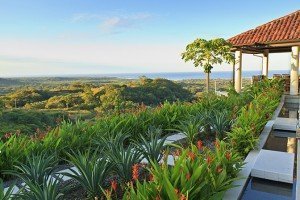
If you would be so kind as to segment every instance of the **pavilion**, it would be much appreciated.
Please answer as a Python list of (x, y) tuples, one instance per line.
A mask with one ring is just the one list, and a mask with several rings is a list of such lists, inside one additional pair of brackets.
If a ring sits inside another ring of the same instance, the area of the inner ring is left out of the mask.
[(262, 75), (268, 77), (269, 63), (269, 53), (276, 53), (291, 52), (290, 86), (290, 95), (298, 95), (299, 73), (299, 60), (300, 38), (300, 10), (297, 11), (277, 19), (271, 21), (260, 26), (237, 35), (227, 40), (233, 45), (232, 51), (235, 52), (234, 75), (234, 82), (236, 92), (241, 92), (242, 68), (242, 54), (262, 54), (263, 60), (263, 66)]

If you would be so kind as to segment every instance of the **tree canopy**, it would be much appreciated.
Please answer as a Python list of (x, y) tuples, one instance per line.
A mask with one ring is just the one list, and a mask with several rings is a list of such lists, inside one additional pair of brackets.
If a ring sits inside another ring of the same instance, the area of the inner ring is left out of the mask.
[(220, 38), (209, 40), (202, 39), (198, 38), (191, 43), (186, 46), (186, 51), (182, 53), (182, 58), (185, 62), (192, 61), (195, 67), (202, 67), (207, 75), (207, 91), (209, 88), (209, 75), (214, 65), (221, 64), (224, 62), (229, 63), (233, 62), (234, 58), (230, 50), (231, 48), (231, 44), (224, 39)]

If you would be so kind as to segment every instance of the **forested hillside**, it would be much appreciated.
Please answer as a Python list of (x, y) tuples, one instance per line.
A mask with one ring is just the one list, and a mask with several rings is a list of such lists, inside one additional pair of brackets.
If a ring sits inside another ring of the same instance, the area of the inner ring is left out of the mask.
[[(132, 112), (146, 106), (156, 106), (166, 101), (170, 102), (181, 101), (192, 101), (196, 96), (181, 84), (165, 79), (150, 79), (142, 76), (139, 80), (123, 80), (107, 79), (97, 81), (89, 79), (80, 81), (73, 79), (76, 81), (65, 79), (45, 79), (43, 83), (41, 79), (33, 80), (31, 84), (27, 79), (25, 81), (21, 79), (17, 81), (11, 79), (11, 85), (5, 88), (10, 88), (10, 91), (0, 96), (0, 106), (2, 111), (0, 117), (0, 137), (6, 134), (19, 132), (27, 134), (32, 134), (46, 130), (54, 127), (63, 120), (70, 121), (75, 121), (79, 119), (86, 119), (93, 120), (94, 117), (101, 117), (113, 114), (118, 114), (126, 112)], [(26, 85), (19, 85), (15, 83), (26, 83)]]

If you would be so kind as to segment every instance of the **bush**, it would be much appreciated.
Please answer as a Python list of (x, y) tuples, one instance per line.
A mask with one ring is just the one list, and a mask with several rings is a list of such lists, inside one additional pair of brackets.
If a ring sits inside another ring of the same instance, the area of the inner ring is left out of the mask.
[(137, 180), (136, 187), (131, 186), (124, 196), (124, 199), (136, 200), (143, 199), (147, 200), (158, 199), (188, 199), (192, 200), (221, 199), (225, 191), (232, 187), (231, 183), (234, 181), (237, 174), (242, 166), (241, 157), (230, 148), (230, 146), (223, 141), (216, 141), (216, 147), (215, 152), (205, 148), (203, 149), (199, 149), (194, 145), (182, 151), (178, 158), (174, 156), (175, 162), (174, 166), (168, 167), (164, 164), (163, 166), (153, 163), (150, 170), (151, 177), (149, 182), (144, 181), (142, 184)]
[(91, 151), (87, 151), (87, 153), (82, 153), (78, 152), (78, 153), (69, 154), (70, 164), (74, 165), (79, 171), (71, 169), (71, 173), (65, 173), (63, 174), (79, 182), (82, 187), (87, 191), (89, 197), (93, 199), (99, 198), (103, 195), (102, 192), (102, 187), (104, 186), (104, 182), (110, 173), (112, 167), (108, 161), (103, 158), (99, 158), (97, 155), (98, 152), (91, 153)]
[(271, 116), (270, 113), (273, 113), (280, 101), (280, 98), (283, 92), (282, 87), (281, 81), (275, 80), (264, 82), (256, 87), (253, 87), (251, 91), (255, 93), (258, 93), (258, 91), (265, 91), (260, 94), (256, 94), (252, 102), (245, 106), (241, 109), (240, 114), (235, 121), (233, 125), (232, 129), (228, 135), (231, 143), (237, 152), (244, 156), (245, 156), (253, 149), (257, 146), (258, 138), (263, 128)]

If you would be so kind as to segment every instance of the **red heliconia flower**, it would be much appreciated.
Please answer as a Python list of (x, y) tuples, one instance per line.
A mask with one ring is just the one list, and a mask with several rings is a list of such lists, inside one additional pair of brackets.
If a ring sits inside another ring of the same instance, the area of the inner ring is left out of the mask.
[(209, 166), (212, 162), (212, 159), (208, 154), (206, 162), (208, 163)]
[(194, 161), (196, 156), (193, 152), (189, 151), (191, 152), (188, 152), (188, 157), (193, 161)]
[(13, 135), (10, 133), (6, 133), (4, 136), (5, 139), (7, 139), (11, 137)]
[(177, 148), (174, 154), (176, 156), (180, 156), (181, 155), (181, 151), (178, 149)]
[(225, 156), (227, 160), (230, 160), (231, 156), (231, 153), (230, 152), (226, 152)]
[(154, 177), (152, 173), (150, 173), (149, 177), (149, 181), (154, 181)]
[(187, 200), (187, 197), (183, 194), (180, 195), (180, 200)]
[(190, 180), (191, 176), (189, 172), (186, 176), (186, 179), (189, 180)]
[(137, 179), (138, 181), (139, 175), (139, 164), (134, 164), (132, 167), (132, 179), (136, 181)]
[(221, 173), (223, 170), (221, 166), (218, 166), (216, 169), (217, 174), (218, 173)]
[(216, 148), (219, 149), (220, 148), (220, 144), (218, 140), (217, 139), (214, 143)]
[(111, 188), (114, 190), (112, 191), (117, 191), (117, 185), (118, 185), (116, 180), (112, 180), (114, 181), (111, 181)]
[(47, 133), (40, 133), (37, 137), (38, 139), (43, 140), (45, 138), (46, 134)]
[(197, 146), (198, 150), (202, 150), (203, 146), (203, 142), (200, 140), (197, 141)]

